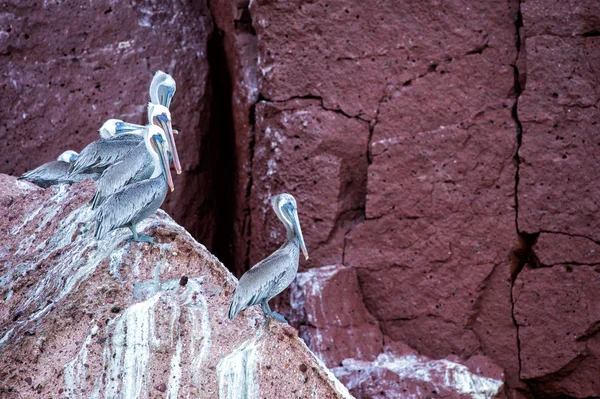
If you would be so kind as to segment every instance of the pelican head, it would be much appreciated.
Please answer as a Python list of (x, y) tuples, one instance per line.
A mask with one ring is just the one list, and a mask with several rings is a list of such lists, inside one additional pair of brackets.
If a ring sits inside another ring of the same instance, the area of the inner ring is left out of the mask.
[(274, 210), (278, 217), (285, 226), (288, 233), (288, 238), (294, 235), (298, 238), (300, 247), (307, 261), (309, 257), (304, 241), (298, 217), (296, 201), (292, 195), (285, 193), (272, 197), (271, 203)]
[(67, 162), (68, 163), (72, 163), (77, 159), (78, 155), (78, 153), (72, 150), (68, 150), (59, 155), (60, 156), (56, 159), (59, 161)]
[(164, 131), (168, 139), (169, 149), (173, 159), (173, 163), (176, 170), (177, 174), (181, 174), (181, 165), (179, 160), (174, 138), (174, 134), (171, 122), (171, 115), (169, 109), (163, 105), (152, 103), (148, 103), (148, 117), (149, 123), (161, 127)]
[(125, 122), (121, 120), (117, 119), (109, 119), (103, 124), (99, 130), (100, 136), (105, 139), (108, 139), (116, 135), (121, 134), (140, 134), (143, 132), (144, 126)]
[(155, 125), (148, 125), (145, 129), (145, 134), (144, 136), (146, 147), (155, 160), (155, 169), (152, 178), (156, 177), (161, 174), (162, 174), (166, 177), (168, 185), (171, 191), (174, 191), (174, 185), (170, 171), (167, 150), (168, 152), (168, 141), (163, 129)]
[(155, 74), (151, 82), (149, 92), (152, 103), (159, 104), (169, 108), (171, 100), (175, 93), (176, 89), (176, 85), (175, 81), (172, 76), (162, 71), (158, 70)]

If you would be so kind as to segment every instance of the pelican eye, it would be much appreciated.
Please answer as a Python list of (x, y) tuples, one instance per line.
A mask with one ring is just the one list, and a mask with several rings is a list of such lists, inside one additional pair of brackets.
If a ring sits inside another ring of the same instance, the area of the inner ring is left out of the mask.
[(123, 129), (125, 125), (124, 124), (123, 122), (116, 122), (115, 125), (115, 131), (118, 132), (122, 129)]
[(161, 114), (157, 116), (157, 119), (162, 122), (165, 123), (166, 123), (168, 122), (168, 118), (166, 114)]

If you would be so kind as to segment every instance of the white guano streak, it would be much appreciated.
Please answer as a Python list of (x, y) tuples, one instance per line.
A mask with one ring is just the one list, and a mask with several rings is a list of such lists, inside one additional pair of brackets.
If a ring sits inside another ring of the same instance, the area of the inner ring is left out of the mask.
[(259, 342), (260, 333), (253, 338), (245, 342), (228, 355), (223, 358), (217, 365), (217, 375), (219, 387), (219, 399), (248, 399), (258, 397), (259, 390), (258, 379), (255, 375), (257, 369)]

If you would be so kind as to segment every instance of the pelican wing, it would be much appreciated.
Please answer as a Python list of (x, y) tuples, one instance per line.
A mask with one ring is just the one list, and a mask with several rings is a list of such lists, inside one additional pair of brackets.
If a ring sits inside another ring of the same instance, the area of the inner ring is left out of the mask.
[(139, 138), (134, 138), (134, 135), (128, 135), (130, 138), (118, 137), (110, 139), (101, 139), (91, 143), (82, 150), (77, 159), (72, 165), (70, 171), (70, 175), (86, 172), (95, 168), (105, 168), (113, 164), (134, 148), (139, 142)]
[(144, 212), (160, 197), (166, 195), (166, 187), (163, 191), (158, 185), (164, 184), (163, 177), (152, 179), (144, 180), (125, 187), (111, 196), (99, 206), (97, 210), (95, 235), (97, 239), (101, 239), (109, 232), (117, 228), (127, 226), (140, 214)]
[(261, 303), (264, 299), (270, 299), (272, 292), (277, 289), (280, 282), (287, 272), (286, 264), (289, 260), (289, 255), (280, 249), (256, 265), (242, 276), (235, 291), (229, 312), (229, 318), (232, 319), (242, 310), (254, 305)]
[(61, 180), (66, 178), (70, 164), (63, 161), (51, 161), (23, 174), (19, 179), (25, 180), (44, 188), (50, 187), (52, 185), (60, 183)]
[(150, 174), (145, 173), (142, 177), (143, 173), (148, 159), (148, 154), (144, 143), (142, 142), (127, 154), (119, 161), (105, 169), (98, 181), (97, 189), (92, 201), (92, 209), (95, 209), (103, 203), (106, 199), (126, 186), (134, 182), (149, 178), (153, 170), (149, 168)]

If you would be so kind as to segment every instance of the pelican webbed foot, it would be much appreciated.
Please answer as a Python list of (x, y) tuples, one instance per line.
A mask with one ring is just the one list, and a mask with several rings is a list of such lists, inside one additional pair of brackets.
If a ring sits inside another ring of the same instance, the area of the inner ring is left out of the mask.
[(133, 235), (133, 241), (138, 242), (147, 242), (151, 244), (153, 244), (155, 240), (155, 238), (149, 236), (141, 233), (138, 233), (135, 224), (132, 224), (130, 227), (131, 230)]
[(287, 320), (281, 315), (279, 313), (271, 311), (267, 301), (266, 300), (262, 302), (261, 307), (265, 316), (268, 322), (268, 318), (272, 318), (278, 321), (283, 323), (288, 324)]

